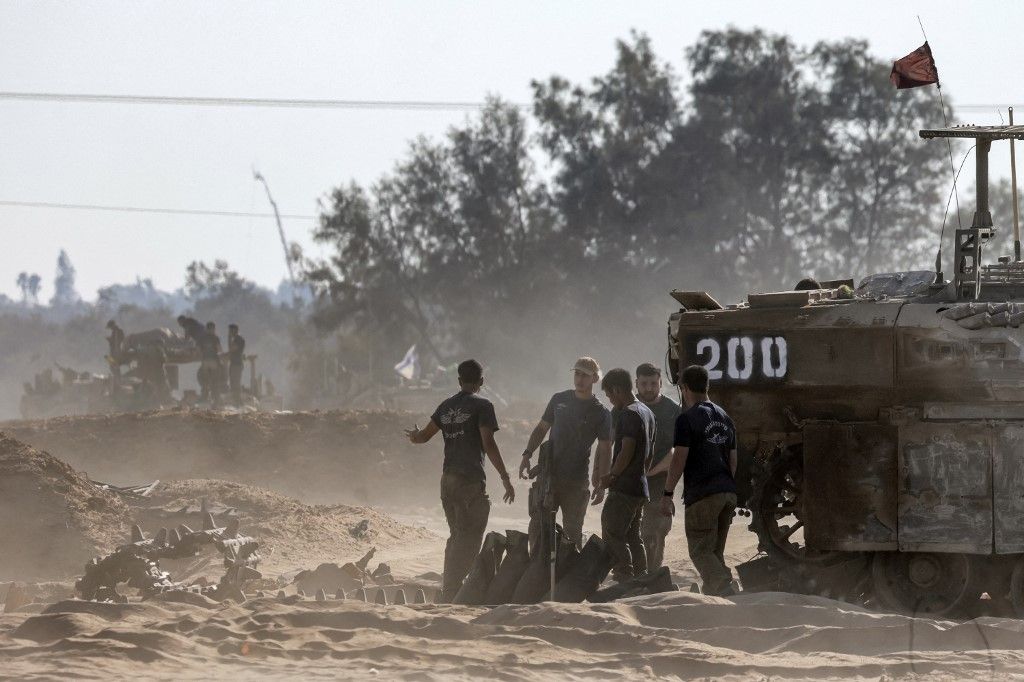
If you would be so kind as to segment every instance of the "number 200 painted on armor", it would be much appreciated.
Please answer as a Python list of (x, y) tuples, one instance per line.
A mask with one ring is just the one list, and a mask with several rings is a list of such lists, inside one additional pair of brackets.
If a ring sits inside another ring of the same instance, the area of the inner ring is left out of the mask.
[[(700, 338), (696, 344), (696, 356), (706, 358), (702, 365), (708, 370), (710, 380), (719, 380), (725, 377), (731, 380), (744, 381), (761, 378), (768, 379), (784, 379), (788, 369), (788, 352), (786, 340), (783, 336), (755, 337), (742, 336), (725, 339), (713, 338)], [(759, 370), (759, 376), (754, 376), (755, 364)], [(723, 367), (723, 341), (725, 362)], [(755, 362), (755, 354), (759, 362)]]

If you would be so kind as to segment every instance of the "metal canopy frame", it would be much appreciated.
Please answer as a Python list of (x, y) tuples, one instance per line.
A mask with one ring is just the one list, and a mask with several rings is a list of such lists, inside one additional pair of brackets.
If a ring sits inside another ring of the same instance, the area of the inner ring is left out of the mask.
[(974, 139), (976, 143), (976, 208), (970, 229), (956, 229), (954, 246), (956, 287), (958, 297), (979, 299), (982, 282), (982, 247), (994, 234), (993, 222), (989, 206), (989, 152), (993, 141), (1004, 140), (1024, 140), (1024, 125), (977, 126), (972, 124), (949, 127), (919, 130), (922, 139), (951, 138)]

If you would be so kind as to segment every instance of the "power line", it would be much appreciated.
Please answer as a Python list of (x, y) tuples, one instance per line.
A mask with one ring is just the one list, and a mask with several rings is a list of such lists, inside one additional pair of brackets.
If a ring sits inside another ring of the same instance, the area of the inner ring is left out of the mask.
[[(274, 213), (266, 213), (170, 208), (119, 206), (112, 205), (78, 204), (46, 202), (0, 200), (0, 206), (100, 211), (117, 212), (142, 213), (225, 217), (237, 218), (241, 217), (274, 218)], [(317, 216), (292, 214), (281, 214), (280, 219), (301, 220), (314, 220)]]
[[(47, 93), (0, 91), (0, 100), (70, 103), (143, 104), (192, 106), (287, 108), (338, 109), (411, 111), (475, 111), (487, 106), (486, 102), (430, 100), (391, 100), (251, 98), (181, 96), (161, 96), (83, 93)], [(986, 112), (1010, 106), (1019, 107), (1024, 105), (986, 104), (953, 104), (952, 108), (957, 110)], [(511, 106), (527, 112), (532, 110), (532, 104), (511, 102)]]
[(953, 104), (951, 108), (958, 110), (985, 112), (1001, 111), (1011, 106), (1015, 108), (1023, 105), (1015, 104)]
[[(457, 111), (475, 111), (487, 106), (485, 102), (406, 100), (355, 100), (206, 97), (180, 96), (155, 96), (108, 94), (54, 93), (10, 92), (4, 91), (0, 93), (0, 100), (10, 100), (71, 103), (142, 104), (230, 107), (307, 108), (332, 109), (391, 110)], [(531, 110), (531, 104), (512, 104), (518, 109)]]

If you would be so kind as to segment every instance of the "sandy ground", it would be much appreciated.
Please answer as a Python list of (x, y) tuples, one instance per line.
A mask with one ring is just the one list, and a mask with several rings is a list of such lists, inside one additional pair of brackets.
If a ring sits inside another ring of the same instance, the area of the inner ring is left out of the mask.
[[(637, 678), (829, 679), (850, 678), (991, 679), (1024, 676), (1024, 622), (991, 618), (959, 623), (881, 614), (822, 598), (775, 593), (758, 593), (722, 599), (680, 591), (604, 604), (505, 606), (493, 608), (426, 605), (382, 606), (351, 601), (261, 598), (238, 604), (198, 606), (154, 601), (124, 605), (61, 601), (37, 615), (0, 615), (0, 659), (4, 676), (191, 679), (314, 678), (438, 680), (455, 679), (529, 679), (580, 680)], [(380, 557), (408, 574), (439, 568), (440, 539), (426, 537), (380, 553)], [(676, 536), (670, 550), (670, 563), (682, 579), (692, 574)], [(751, 543), (744, 532), (729, 547), (730, 558), (748, 553)]]
[[(639, 678), (816, 679), (1024, 679), (1024, 623), (1011, 619), (984, 618), (955, 622), (883, 614), (818, 597), (773, 593), (744, 594), (726, 600), (685, 592), (695, 577), (678, 522), (669, 539), (666, 561), (682, 591), (635, 598), (611, 604), (550, 604), (503, 606), (494, 608), (427, 605), (381, 606), (354, 601), (254, 598), (242, 603), (193, 605), (164, 601), (114, 605), (65, 600), (40, 607), (41, 613), (0, 613), (0, 677), (189, 679), (314, 678), (439, 680), (452, 679), (618, 679), (626, 675)], [(372, 563), (387, 562), (400, 582), (441, 570), (445, 528), (439, 507), (416, 494), (408, 505), (391, 499), (369, 508), (343, 491), (323, 506), (323, 483), (310, 500), (288, 498), (269, 490), (223, 482), (190, 480), (168, 484), (144, 515), (150, 530), (202, 495), (236, 511), (241, 521), (278, 548), (263, 568), (267, 573), (288, 575), (323, 561), (353, 561), (370, 545), (379, 549)], [(519, 500), (512, 506), (494, 503), (489, 530), (526, 529), (525, 484), (518, 482)], [(732, 566), (755, 555), (756, 539), (737, 518), (726, 551)], [(347, 531), (364, 518), (376, 534), (357, 540)], [(426, 492), (435, 489), (439, 468), (416, 483)], [(588, 513), (587, 531), (597, 531), (598, 513)], [(431, 444), (423, 455), (434, 458), (441, 444)], [(144, 443), (137, 443), (137, 459), (145, 462)], [(355, 442), (343, 450), (359, 451)]]

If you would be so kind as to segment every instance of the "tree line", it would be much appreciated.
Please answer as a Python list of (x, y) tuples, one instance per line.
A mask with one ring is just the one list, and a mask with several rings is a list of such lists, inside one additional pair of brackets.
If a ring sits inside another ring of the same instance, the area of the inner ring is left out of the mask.
[(864, 41), (847, 40), (802, 47), (783, 35), (731, 29), (703, 33), (679, 66), (657, 56), (648, 37), (637, 33), (617, 43), (613, 68), (585, 84), (554, 76), (532, 82), (532, 122), (515, 106), (498, 98), (439, 140), (418, 138), (392, 171), (370, 185), (343, 184), (330, 192), (313, 236), (331, 255), (304, 261), (304, 278), (319, 292), (313, 320), (322, 332), (338, 332), (338, 351), (358, 358), (375, 351), (396, 358), (412, 342), (440, 364), (470, 353), (489, 361), (511, 388), (527, 390), (578, 353), (655, 360), (664, 352), (664, 326), (674, 305), (666, 294), (673, 288), (707, 291), (728, 302), (754, 291), (787, 289), (804, 276), (860, 278), (873, 272), (930, 268), (949, 176), (945, 148), (919, 140), (918, 129), (941, 124), (942, 114), (933, 89), (894, 91), (887, 77), (892, 62), (873, 55)]

